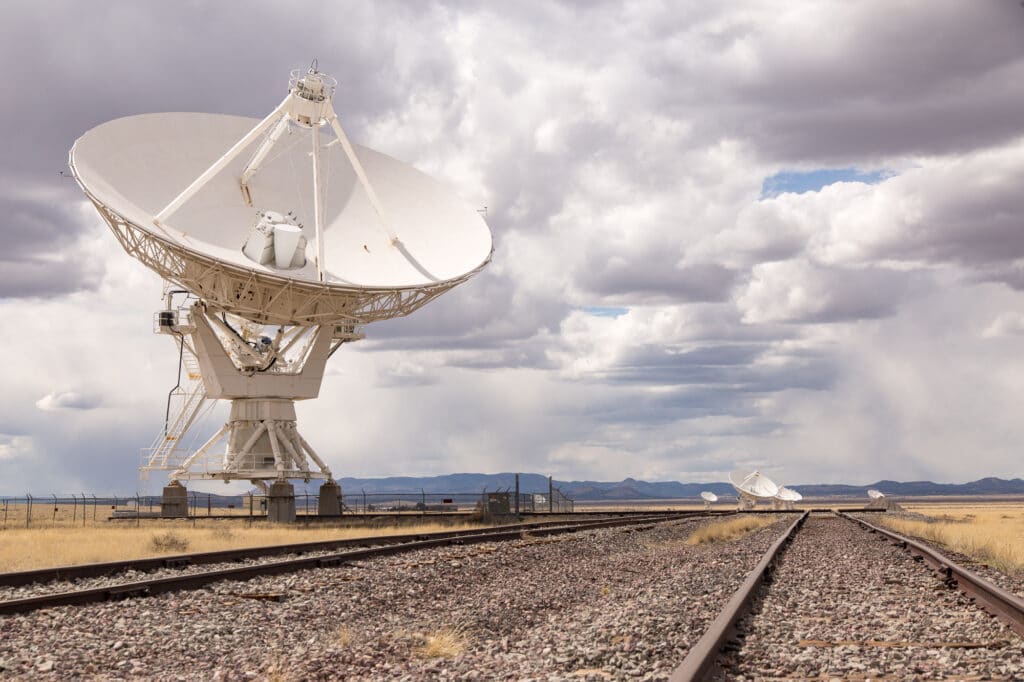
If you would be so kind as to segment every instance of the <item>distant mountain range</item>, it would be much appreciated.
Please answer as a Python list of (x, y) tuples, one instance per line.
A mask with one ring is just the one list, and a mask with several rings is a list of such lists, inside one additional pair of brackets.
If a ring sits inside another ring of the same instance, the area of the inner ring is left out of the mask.
[[(867, 489), (877, 489), (889, 496), (935, 496), (1024, 494), (1024, 479), (1016, 478), (1009, 480), (990, 477), (963, 484), (948, 484), (925, 481), (902, 482), (883, 480), (869, 485), (815, 484), (789, 486), (807, 497), (866, 497)], [(704, 490), (726, 497), (734, 496), (734, 490), (729, 483), (683, 483), (675, 481), (651, 482), (627, 478), (619, 482), (577, 481), (553, 481), (553, 485), (569, 498), (583, 500), (695, 499)], [(431, 477), (395, 477), (366, 479), (344, 478), (337, 480), (346, 494), (354, 494), (360, 491), (368, 493), (475, 493), (515, 488), (515, 473), (485, 474), (461, 473)], [(520, 491), (524, 493), (547, 492), (548, 478), (539, 474), (520, 474)]]

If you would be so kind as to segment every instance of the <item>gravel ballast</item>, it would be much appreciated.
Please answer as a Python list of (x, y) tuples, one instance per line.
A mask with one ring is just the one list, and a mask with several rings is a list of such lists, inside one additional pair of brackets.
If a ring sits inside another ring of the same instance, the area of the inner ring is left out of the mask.
[(1024, 640), (956, 590), (945, 586), (925, 564), (914, 561), (908, 553), (844, 518), (811, 516), (783, 554), (770, 584), (762, 588), (754, 610), (741, 621), (742, 646), (719, 657), (724, 679), (878, 679), (1024, 679)]
[[(909, 535), (916, 541), (937, 551), (981, 578), (994, 584), (1009, 592), (1024, 598), (1024, 574), (1011, 574), (988, 564), (984, 558), (972, 557), (937, 544), (928, 539), (913, 535)], [(886, 515), (874, 515), (852, 514), (856, 517), (876, 525), (885, 526)], [(923, 520), (929, 518), (922, 515)]]
[[(703, 520), (668, 521), (643, 530), (617, 528), (483, 545), (434, 549), (354, 563), (346, 567), (209, 585), (206, 589), (83, 607), (60, 607), (18, 616), (0, 617), (0, 675), (32, 679), (80, 677), (175, 680), (322, 679), (418, 680), (423, 679), (666, 679), (769, 545), (793, 519), (787, 515), (743, 540), (690, 547), (684, 541)], [(455, 643), (446, 651), (430, 651), (426, 646), (443, 634)]]

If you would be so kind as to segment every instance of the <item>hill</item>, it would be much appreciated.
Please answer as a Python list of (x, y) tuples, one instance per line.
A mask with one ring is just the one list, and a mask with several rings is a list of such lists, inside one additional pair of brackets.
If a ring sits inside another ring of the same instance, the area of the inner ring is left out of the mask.
[[(890, 496), (995, 495), (1004, 494), (1024, 494), (1024, 479), (1016, 478), (1010, 480), (989, 477), (970, 482), (959, 484), (924, 481), (901, 482), (885, 480), (866, 485), (832, 484), (789, 485), (806, 497), (865, 497), (867, 489), (877, 489)], [(554, 481), (553, 485), (573, 500), (694, 499), (704, 490), (728, 497), (734, 494), (732, 486), (726, 482), (704, 483), (684, 483), (676, 481), (650, 482), (628, 478), (618, 482), (582, 481)], [(515, 488), (515, 473), (481, 474), (472, 472), (429, 477), (343, 478), (338, 481), (346, 493), (361, 491), (368, 493), (475, 493)], [(539, 474), (520, 474), (520, 492), (547, 492), (548, 478)]]

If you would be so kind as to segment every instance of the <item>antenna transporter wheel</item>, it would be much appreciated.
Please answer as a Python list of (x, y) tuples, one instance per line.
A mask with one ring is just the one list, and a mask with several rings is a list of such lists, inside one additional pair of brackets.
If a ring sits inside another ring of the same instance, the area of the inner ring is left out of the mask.
[[(331, 103), (338, 83), (313, 67), (307, 72), (292, 71), (287, 97), (262, 120), (215, 114), (179, 113), (147, 114), (112, 120), (89, 131), (76, 141), (68, 157), (73, 175), (128, 254), (199, 300), (187, 308), (173, 309), (169, 293), (156, 330), (174, 337), (180, 357), (195, 358), (205, 394), (190, 393), (189, 410), (197, 410), (206, 398), (231, 400), (231, 418), (212, 439), (191, 452), (168, 445), (143, 470), (168, 469), (171, 481), (198, 479), (249, 480), (268, 490), (290, 478), (333, 480), (331, 470), (296, 428), (294, 401), (317, 398), (327, 360), (342, 344), (362, 338), (359, 326), (409, 314), (484, 269), (492, 255), (491, 234), (481, 215), (432, 178), (384, 154), (350, 143)], [(167, 423), (180, 430), (163, 434), (177, 444), (194, 422), (194, 413), (171, 420), (169, 409)]]

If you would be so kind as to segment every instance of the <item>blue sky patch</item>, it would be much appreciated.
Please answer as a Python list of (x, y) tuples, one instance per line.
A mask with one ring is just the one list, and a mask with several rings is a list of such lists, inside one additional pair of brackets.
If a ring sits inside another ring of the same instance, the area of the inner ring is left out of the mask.
[(586, 306), (582, 309), (587, 314), (600, 317), (617, 318), (629, 312), (629, 308), (620, 307)]
[(831, 169), (823, 168), (805, 172), (784, 171), (768, 177), (763, 181), (761, 198), (772, 198), (784, 193), (802, 193), (812, 191), (817, 191), (826, 186), (839, 182), (859, 182), (869, 184), (875, 184), (894, 175), (891, 171), (881, 170), (864, 172), (854, 168)]

